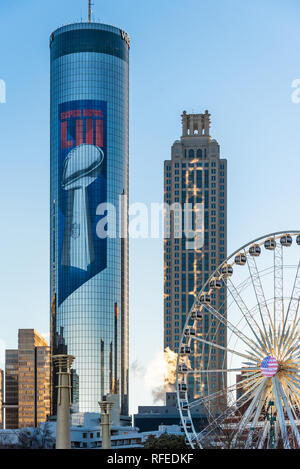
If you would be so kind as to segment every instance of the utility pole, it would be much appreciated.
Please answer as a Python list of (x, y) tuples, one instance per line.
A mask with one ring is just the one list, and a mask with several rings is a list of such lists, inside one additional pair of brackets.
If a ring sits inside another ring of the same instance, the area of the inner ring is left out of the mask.
[(71, 395), (71, 369), (72, 363), (75, 357), (70, 355), (56, 355), (52, 358), (57, 369), (58, 381), (57, 411), (56, 432), (56, 449), (71, 449), (70, 426), (70, 417)]

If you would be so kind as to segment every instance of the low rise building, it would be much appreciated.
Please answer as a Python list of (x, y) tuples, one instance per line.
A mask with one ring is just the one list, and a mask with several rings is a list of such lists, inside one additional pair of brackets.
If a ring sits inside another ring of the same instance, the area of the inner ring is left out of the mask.
[[(172, 425), (181, 426), (181, 420), (177, 405), (177, 396), (175, 392), (166, 392), (165, 405), (161, 406), (138, 406), (138, 414), (134, 414), (134, 426), (139, 428), (143, 432), (154, 431), (160, 426), (168, 426)], [(192, 415), (195, 428), (196, 431), (201, 431), (207, 424), (207, 418), (204, 412), (202, 414), (197, 408), (195, 414)]]
[[(23, 447), (35, 449), (44, 448), (55, 449), (56, 427), (56, 421), (42, 422), (38, 429), (34, 428), (26, 428), (14, 430), (0, 430), (0, 448), (17, 448)], [(75, 414), (71, 416), (71, 445), (72, 449), (102, 449), (102, 441), (100, 425), (101, 423), (100, 414), (92, 413), (87, 413), (83, 414)], [(144, 444), (149, 436), (153, 435), (158, 437), (165, 433), (176, 435), (184, 435), (180, 426), (176, 425), (167, 426), (161, 425), (156, 431), (140, 432), (138, 428), (134, 427), (116, 426), (111, 426), (111, 449), (120, 449), (143, 448)]]

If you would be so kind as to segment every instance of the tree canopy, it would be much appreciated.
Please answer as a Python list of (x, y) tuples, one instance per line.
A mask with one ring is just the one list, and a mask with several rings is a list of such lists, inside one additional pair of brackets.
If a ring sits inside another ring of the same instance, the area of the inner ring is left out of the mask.
[(157, 437), (153, 435), (149, 435), (147, 439), (144, 444), (144, 448), (149, 449), (185, 449), (189, 448), (185, 441), (185, 436), (178, 435), (174, 435), (163, 433), (161, 436)]

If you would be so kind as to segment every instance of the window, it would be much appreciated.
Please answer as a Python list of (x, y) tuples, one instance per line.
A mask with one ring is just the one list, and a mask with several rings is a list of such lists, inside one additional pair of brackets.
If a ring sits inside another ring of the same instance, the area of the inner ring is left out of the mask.
[(71, 447), (78, 448), (80, 447), (80, 442), (76, 441), (72, 441), (71, 443)]

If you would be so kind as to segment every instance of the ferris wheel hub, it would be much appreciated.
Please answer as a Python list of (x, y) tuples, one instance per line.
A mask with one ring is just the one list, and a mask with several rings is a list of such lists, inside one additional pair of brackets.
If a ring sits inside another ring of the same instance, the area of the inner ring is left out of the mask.
[(260, 367), (261, 371), (264, 376), (269, 378), (275, 376), (278, 370), (279, 366), (279, 364), (276, 358), (272, 356), (269, 356), (265, 358), (264, 359), (261, 363)]

